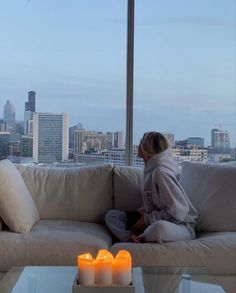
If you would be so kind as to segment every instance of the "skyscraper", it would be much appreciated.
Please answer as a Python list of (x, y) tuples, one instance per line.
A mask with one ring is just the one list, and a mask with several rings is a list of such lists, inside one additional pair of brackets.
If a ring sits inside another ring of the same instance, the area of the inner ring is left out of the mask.
[(34, 91), (29, 91), (28, 94), (28, 100), (29, 101), (25, 102), (24, 122), (24, 133), (25, 135), (29, 135), (30, 134), (30, 130), (28, 126), (31, 124), (33, 117), (33, 113), (35, 112), (36, 108), (35, 106), (36, 102), (36, 92)]
[(211, 146), (212, 146), (215, 153), (223, 153), (221, 154), (229, 153), (230, 151), (230, 136), (228, 132), (228, 131), (217, 129), (215, 128), (211, 130)]
[(4, 120), (6, 123), (7, 130), (11, 132), (14, 131), (15, 127), (15, 106), (8, 100), (7, 100), (5, 105), (4, 106)]
[(33, 147), (33, 137), (27, 136), (21, 136), (21, 156), (24, 157), (32, 157), (33, 153), (32, 155)]
[(30, 123), (33, 119), (33, 112), (29, 111), (25, 111), (24, 114), (24, 133), (25, 135), (29, 135), (30, 134), (30, 130), (29, 127)]
[(218, 128), (215, 128), (211, 129), (211, 146), (214, 147), (216, 138), (215, 137), (215, 133), (219, 131), (219, 129)]
[(70, 127), (69, 130), (69, 146), (70, 152), (71, 150), (74, 154), (75, 152), (75, 132), (79, 129), (83, 129), (83, 127), (82, 123), (77, 123), (79, 124)]
[(75, 154), (76, 155), (80, 153), (83, 153), (84, 151), (84, 143), (85, 129), (81, 128), (78, 129), (77, 128), (74, 134), (75, 147), (74, 145), (75, 152), (74, 150)]
[(25, 102), (25, 111), (29, 111), (34, 112), (36, 111), (35, 103), (36, 105), (36, 92), (34, 91), (29, 91), (28, 94), (28, 100), (29, 101)]
[(69, 128), (68, 117), (66, 113), (59, 114), (47, 113), (33, 113), (33, 158), (35, 162), (40, 163), (47, 163), (60, 162), (68, 159), (68, 155), (69, 151), (68, 149), (69, 143)]
[(106, 147), (107, 149), (111, 149), (113, 146), (113, 133), (111, 132), (107, 132), (106, 135)]
[(117, 148), (122, 148), (123, 146), (123, 135), (122, 131), (116, 131), (118, 132), (114, 132), (114, 147)]

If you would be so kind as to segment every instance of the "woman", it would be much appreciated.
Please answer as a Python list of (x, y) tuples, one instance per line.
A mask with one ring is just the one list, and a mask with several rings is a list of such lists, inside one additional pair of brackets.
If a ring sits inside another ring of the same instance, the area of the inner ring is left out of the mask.
[(105, 220), (108, 227), (119, 240), (123, 241), (146, 242), (156, 242), (160, 243), (165, 242), (195, 239), (195, 234), (194, 229), (198, 213), (188, 198), (179, 182), (179, 168), (173, 159), (171, 149), (165, 136), (158, 132), (146, 132), (143, 136), (140, 142), (138, 150), (138, 154), (144, 161), (145, 166), (144, 168), (142, 193), (143, 205), (138, 211), (139, 217), (135, 219), (135, 223), (130, 227), (128, 226), (130, 214), (123, 211), (113, 210), (109, 211), (106, 215)]

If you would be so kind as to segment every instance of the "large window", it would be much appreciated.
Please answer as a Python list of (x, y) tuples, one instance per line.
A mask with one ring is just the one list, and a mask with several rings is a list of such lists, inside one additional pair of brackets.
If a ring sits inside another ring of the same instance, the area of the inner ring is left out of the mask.
[[(208, 162), (235, 160), (236, 128), (236, 90), (235, 86), (236, 74), (236, 0), (200, 0), (196, 1), (180, 0), (135, 0), (134, 47), (134, 91), (133, 108), (129, 109), (129, 115), (134, 110), (134, 128), (128, 131), (128, 136), (133, 133), (133, 148), (131, 138), (128, 150), (124, 148), (127, 124), (126, 115), (126, 89), (133, 86), (126, 83), (127, 33), (127, 4), (132, 0), (39, 0), (13, 0), (0, 2), (0, 30), (1, 34), (0, 51), (0, 103), (2, 111), (0, 118), (0, 159), (9, 158), (14, 161), (73, 166), (104, 163), (125, 164), (125, 153), (133, 149), (133, 165), (142, 165), (142, 161), (137, 159), (137, 145), (143, 133), (150, 130), (155, 130), (165, 133), (172, 146), (175, 159), (180, 163), (185, 160)], [(133, 56), (128, 54), (128, 60)]]
[[(75, 163), (81, 165), (105, 162), (105, 158), (112, 157), (112, 153), (119, 149), (124, 150), (125, 122), (126, 44), (126, 24), (127, 2), (123, 0), (59, 0), (42, 0), (38, 1), (15, 0), (0, 2), (0, 28), (1, 32), (0, 53), (0, 87), (1, 125), (0, 142), (6, 148), (2, 148), (1, 158), (7, 157), (22, 162), (34, 161), (38, 163), (46, 163), (59, 162), (65, 158), (62, 147), (69, 138), (69, 153), (70, 163)], [(57, 119), (64, 125), (56, 125), (56, 123), (47, 123), (54, 118), (47, 115), (47, 121), (42, 121), (45, 112), (62, 116)], [(50, 157), (50, 160), (40, 159), (39, 154), (52, 151), (56, 153), (45, 154), (44, 158)], [(51, 136), (57, 133), (58, 129), (65, 133)], [(43, 125), (47, 125), (44, 130), (40, 131)], [(34, 112), (43, 113), (35, 116)], [(35, 109), (32, 108), (35, 100)]]
[(232, 0), (227, 1), (201, 0), (196, 1), (180, 0), (176, 1), (164, 0), (157, 0), (144, 1), (136, 1), (135, 34), (135, 69), (134, 73), (135, 79), (134, 102), (134, 144), (137, 144), (144, 131), (155, 130), (166, 133), (173, 147), (175, 159), (180, 163), (184, 160), (190, 160), (206, 162), (213, 161), (225, 161), (235, 159), (236, 127), (236, 89), (235, 85), (236, 79), (236, 2)]

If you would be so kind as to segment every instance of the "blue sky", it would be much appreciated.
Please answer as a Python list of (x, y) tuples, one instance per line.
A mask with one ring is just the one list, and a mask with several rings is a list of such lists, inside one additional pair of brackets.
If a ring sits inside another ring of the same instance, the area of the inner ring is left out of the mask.
[[(16, 116), (18, 120), (23, 119), (24, 103), (27, 97), (27, 91), (33, 89), (37, 94), (37, 110), (44, 112), (68, 112), (71, 125), (81, 122), (87, 130), (112, 131), (125, 130), (126, 24), (126, 0), (0, 0), (0, 114), (6, 100), (10, 99), (16, 107)], [(236, 46), (235, 41), (236, 0), (136, 0), (135, 35), (135, 76), (134, 99), (134, 139), (136, 143), (144, 131), (153, 129), (175, 133), (176, 139), (183, 139), (190, 136), (200, 136), (205, 138), (206, 145), (210, 143), (210, 129), (220, 122), (231, 134), (231, 141), (236, 141)]]

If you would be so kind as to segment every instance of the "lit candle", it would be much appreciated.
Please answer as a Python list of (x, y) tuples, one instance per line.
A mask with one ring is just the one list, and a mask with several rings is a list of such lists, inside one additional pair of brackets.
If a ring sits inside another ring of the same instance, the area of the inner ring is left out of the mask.
[(101, 251), (100, 249), (96, 258), (95, 273), (95, 280), (96, 284), (101, 285), (111, 285), (112, 283), (112, 268), (114, 259), (113, 256), (108, 250), (102, 249)]
[(78, 256), (78, 277), (79, 283), (80, 285), (89, 286), (94, 285), (95, 281), (95, 261), (90, 253), (86, 253)]
[(116, 256), (113, 265), (113, 282), (116, 284), (125, 286), (129, 285), (132, 281), (132, 260), (131, 256), (129, 252), (125, 250), (120, 250)]

